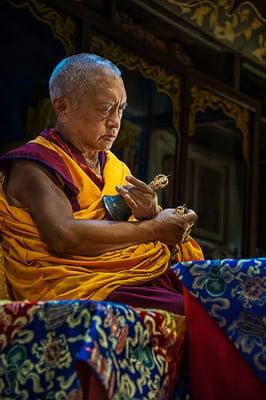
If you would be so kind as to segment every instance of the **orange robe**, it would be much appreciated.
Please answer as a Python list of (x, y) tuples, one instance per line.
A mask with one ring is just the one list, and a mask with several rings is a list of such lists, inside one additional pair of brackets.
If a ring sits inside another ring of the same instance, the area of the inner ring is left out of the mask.
[[(131, 246), (120, 250), (110, 251), (94, 257), (66, 254), (59, 256), (51, 252), (44, 241), (36, 224), (27, 210), (9, 205), (2, 186), (0, 193), (0, 229), (6, 264), (6, 275), (15, 299), (35, 301), (42, 300), (82, 299), (103, 300), (118, 287), (122, 285), (139, 285), (158, 277), (166, 271), (169, 265), (170, 251), (164, 243), (157, 241)], [(106, 161), (103, 171), (104, 186), (102, 190), (94, 183), (73, 158), (64, 151), (61, 147), (39, 135), (32, 143), (40, 145), (55, 152), (60, 156), (70, 173), (72, 181), (78, 190), (77, 197), (80, 209), (72, 212), (75, 219), (107, 219), (106, 213), (102, 201), (102, 196), (116, 194), (115, 185), (127, 183), (125, 178), (130, 172), (127, 166), (122, 162), (110, 151), (106, 151)], [(202, 259), (201, 248), (191, 239), (187, 244), (182, 246), (184, 260)], [(4, 174), (0, 182), (4, 183)]]

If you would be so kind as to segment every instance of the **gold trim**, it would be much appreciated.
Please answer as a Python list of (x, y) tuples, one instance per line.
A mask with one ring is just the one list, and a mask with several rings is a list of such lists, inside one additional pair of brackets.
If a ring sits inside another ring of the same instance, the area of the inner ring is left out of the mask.
[(201, 89), (196, 85), (191, 88), (191, 92), (192, 102), (190, 107), (189, 122), (189, 136), (193, 135), (195, 131), (196, 111), (205, 111), (206, 107), (210, 107), (215, 110), (222, 109), (225, 115), (231, 118), (235, 121), (236, 127), (239, 128), (242, 134), (243, 141), (242, 146), (242, 150), (244, 158), (249, 165), (249, 132), (248, 125), (250, 118), (250, 114), (248, 110), (217, 95), (205, 89)]
[(174, 57), (187, 66), (192, 66), (192, 62), (191, 57), (187, 54), (179, 43), (175, 42), (172, 43), (172, 51), (173, 49), (171, 56), (169, 53), (169, 46), (166, 41), (161, 39), (160, 37), (145, 29), (140, 25), (135, 23), (134, 19), (126, 13), (117, 10), (114, 16), (114, 20), (124, 31), (132, 33), (135, 37), (142, 41), (146, 42), (151, 46), (159, 48), (162, 53), (162, 56), (169, 56)]
[(15, 0), (4, 0), (12, 6), (16, 8), (20, 8), (27, 7), (31, 13), (37, 20), (49, 25), (53, 33), (54, 38), (59, 40), (63, 45), (65, 49), (67, 56), (72, 54), (76, 52), (75, 43), (75, 39), (76, 25), (74, 20), (69, 16), (65, 14), (57, 12), (52, 8), (48, 7), (43, 3), (36, 0), (29, 0), (25, 1)]
[(244, 1), (236, 5), (234, 0), (219, 0), (221, 1), (207, 0), (184, 1), (176, 0), (165, 0), (170, 4), (171, 10), (174, 14), (180, 16), (189, 23), (198, 27), (201, 31), (205, 32), (220, 41), (243, 54), (248, 58), (264, 66), (266, 65), (265, 56), (266, 41), (265, 26), (266, 20), (252, 2), (248, 1)]
[(145, 78), (153, 80), (155, 82), (156, 88), (159, 92), (165, 93), (171, 99), (173, 108), (173, 125), (178, 134), (180, 134), (180, 97), (181, 79), (175, 75), (168, 74), (165, 69), (159, 66), (150, 64), (141, 57), (125, 50), (121, 47), (113, 42), (106, 42), (101, 38), (97, 36), (93, 36), (91, 40), (91, 51), (111, 60), (118, 65), (122, 65), (131, 70), (138, 69)]

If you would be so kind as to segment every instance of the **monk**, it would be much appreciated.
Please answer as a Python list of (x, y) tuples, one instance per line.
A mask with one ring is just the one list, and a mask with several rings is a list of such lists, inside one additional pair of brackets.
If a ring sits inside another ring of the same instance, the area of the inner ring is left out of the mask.
[[(160, 210), (156, 193), (150, 186), (133, 176), (127, 166), (112, 153), (111, 148), (119, 132), (123, 112), (127, 104), (127, 96), (120, 70), (111, 62), (96, 55), (84, 53), (74, 55), (63, 60), (54, 69), (49, 82), (50, 97), (56, 116), (55, 126), (40, 133), (35, 139), (16, 149), (11, 150), (0, 158), (1, 178), (0, 203), (0, 230), (6, 263), (6, 274), (12, 298), (16, 300), (38, 301), (72, 299), (108, 300), (136, 306), (158, 308), (183, 314), (183, 295), (180, 283), (170, 267), (173, 261), (198, 260), (203, 258), (200, 246), (191, 238), (190, 233), (197, 216), (192, 209), (183, 215), (177, 215), (175, 209)], [(106, 211), (102, 200), (104, 195), (112, 195), (121, 194), (133, 214), (127, 221), (112, 221)]]

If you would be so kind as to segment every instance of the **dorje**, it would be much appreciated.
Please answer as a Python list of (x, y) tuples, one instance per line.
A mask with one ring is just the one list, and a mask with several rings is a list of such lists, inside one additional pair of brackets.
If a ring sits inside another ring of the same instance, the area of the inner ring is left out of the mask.
[(168, 177), (169, 175), (167, 176), (163, 174), (158, 174), (160, 175), (156, 175), (153, 179), (148, 185), (151, 189), (156, 190), (160, 188), (162, 188), (168, 185), (169, 182)]
[(178, 215), (182, 216), (188, 213), (188, 209), (186, 205), (187, 204), (184, 204), (181, 206), (176, 207), (175, 213)]

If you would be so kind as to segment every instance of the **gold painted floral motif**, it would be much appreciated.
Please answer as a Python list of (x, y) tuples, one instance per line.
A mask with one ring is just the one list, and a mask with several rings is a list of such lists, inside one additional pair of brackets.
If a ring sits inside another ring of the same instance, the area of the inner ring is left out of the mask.
[(54, 9), (50, 7), (48, 7), (42, 2), (35, 0), (19, 1), (21, 0), (4, 0), (16, 8), (20, 8), (27, 7), (33, 16), (38, 20), (44, 23), (48, 24), (52, 31), (55, 38), (59, 40), (63, 45), (66, 51), (66, 55), (70, 55), (75, 53), (75, 45), (74, 38), (76, 30), (76, 26), (74, 21), (71, 17), (66, 15), (61, 12), (60, 13)]
[(237, 51), (242, 52), (245, 56), (266, 67), (266, 20), (259, 12), (253, 3), (249, 1), (245, 1), (234, 8), (235, 1), (231, 0), (191, 0), (187, 1), (173, 0), (167, 0), (165, 1), (173, 5), (172, 10), (176, 15), (181, 15), (185, 20), (204, 31), (211, 36), (219, 40), (232, 47)]

